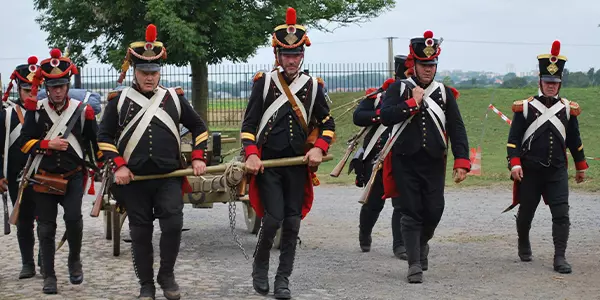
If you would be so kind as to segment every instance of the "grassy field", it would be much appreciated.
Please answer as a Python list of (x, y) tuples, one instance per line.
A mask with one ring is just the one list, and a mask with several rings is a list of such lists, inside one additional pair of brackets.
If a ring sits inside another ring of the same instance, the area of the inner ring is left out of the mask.
[[(488, 111), (487, 121), (485, 117), (487, 106), (491, 103), (508, 117), (513, 119), (511, 106), (514, 101), (524, 99), (537, 93), (537, 89), (472, 89), (461, 91), (461, 96), (458, 101), (468, 134), (470, 147), (482, 146), (482, 176), (469, 176), (460, 186), (502, 185), (508, 188), (511, 184), (506, 159), (506, 144), (510, 126), (492, 111)], [(593, 105), (600, 95), (600, 88), (582, 88), (572, 89), (566, 88), (561, 90), (561, 95), (580, 104), (582, 108), (582, 113), (579, 118), (581, 134), (584, 145), (584, 150), (587, 157), (600, 157), (600, 125), (597, 118), (600, 114), (600, 108)], [(332, 147), (331, 153), (335, 156), (334, 161), (325, 163), (320, 167), (319, 174), (320, 181), (328, 183), (353, 184), (355, 175), (347, 175), (347, 167), (339, 178), (333, 178), (328, 175), (344, 152), (346, 140), (360, 129), (352, 124), (352, 114), (348, 113), (343, 117), (335, 119), (336, 123), (337, 142)], [(570, 183), (571, 187), (584, 189), (590, 191), (596, 191), (600, 189), (600, 161), (587, 159), (591, 169), (587, 172), (588, 180), (578, 185), (573, 181), (574, 163), (569, 155)], [(331, 108), (341, 105), (362, 95), (359, 93), (335, 93), (330, 95), (334, 103)], [(448, 165), (447, 186), (458, 186), (451, 181), (451, 175), (453, 159), (450, 154)], [(344, 109), (336, 111), (333, 115), (340, 114)], [(485, 125), (485, 132), (482, 131)]]
[[(461, 96), (458, 101), (469, 139), (469, 147), (482, 146), (482, 176), (470, 176), (461, 184), (457, 185), (451, 181), (453, 158), (450, 153), (449, 157), (447, 179), (447, 186), (455, 186), (462, 187), (496, 185), (510, 188), (512, 183), (509, 179), (506, 158), (506, 143), (510, 126), (491, 110), (487, 111), (487, 107), (491, 103), (512, 120), (512, 103), (517, 100), (521, 100), (537, 93), (537, 89), (471, 89), (461, 91)], [(594, 102), (600, 97), (600, 88), (566, 88), (561, 90), (561, 95), (580, 104), (583, 112), (579, 118), (581, 134), (587, 157), (600, 157), (600, 124), (596, 121), (600, 113), (600, 107), (595, 107)], [(337, 117), (346, 109), (340, 109), (332, 113), (335, 119), (337, 140), (329, 152), (335, 156), (334, 160), (323, 164), (319, 169), (318, 176), (322, 183), (337, 184), (354, 184), (354, 174), (347, 175), (347, 165), (339, 178), (333, 178), (328, 175), (342, 156), (346, 148), (346, 140), (360, 129), (352, 123), (352, 111), (341, 117)], [(587, 181), (578, 185), (573, 181), (574, 163), (569, 155), (570, 183), (571, 187), (591, 191), (600, 191), (600, 161), (587, 159), (591, 169), (587, 173)], [(360, 97), (363, 93), (333, 93), (329, 95), (333, 102), (332, 109)], [(217, 128), (232, 136), (239, 136), (239, 128)], [(224, 152), (238, 145), (229, 144), (224, 146)], [(486, 110), (488, 114), (486, 121), (485, 117)]]

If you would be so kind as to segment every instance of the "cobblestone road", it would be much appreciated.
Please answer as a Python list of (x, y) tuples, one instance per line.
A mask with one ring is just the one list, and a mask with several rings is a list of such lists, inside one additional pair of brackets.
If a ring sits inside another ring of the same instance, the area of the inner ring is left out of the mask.
[[(295, 269), (291, 279), (294, 299), (562, 299), (600, 299), (600, 261), (600, 203), (595, 195), (575, 193), (571, 195), (572, 232), (567, 255), (574, 269), (574, 274), (560, 276), (552, 271), (552, 254), (551, 220), (548, 208), (541, 204), (532, 229), (533, 263), (521, 263), (516, 256), (516, 237), (513, 214), (499, 214), (509, 204), (510, 192), (505, 190), (474, 190), (448, 189), (446, 199), (447, 205), (440, 227), (431, 243), (430, 270), (425, 273), (425, 283), (421, 285), (406, 284), (406, 262), (395, 259), (391, 251), (391, 206), (387, 204), (374, 230), (372, 252), (361, 254), (357, 241), (358, 214), (360, 207), (357, 200), (360, 193), (353, 187), (324, 186), (316, 189), (314, 209), (303, 222), (300, 234), (302, 242), (297, 254)], [(14, 226), (11, 235), (0, 237), (0, 299), (134, 299), (138, 291), (137, 280), (133, 271), (129, 244), (122, 241), (120, 257), (113, 257), (111, 242), (104, 239), (102, 218), (93, 219), (88, 216), (93, 198), (86, 196), (84, 207), (84, 233), (83, 258), (85, 277), (83, 285), (75, 286), (68, 282), (67, 260), (68, 244), (59, 251), (56, 259), (59, 295), (47, 296), (41, 293), (42, 277), (19, 280), (20, 260)], [(228, 223), (227, 205), (216, 203), (213, 209), (196, 209), (186, 206), (183, 226), (191, 230), (184, 232), (176, 273), (183, 299), (266, 299), (254, 293), (251, 284), (251, 261), (247, 261), (232, 240)], [(257, 238), (246, 232), (241, 205), (237, 207), (238, 232), (250, 258)], [(155, 273), (158, 269), (158, 249), (159, 227), (155, 222)], [(271, 283), (277, 263), (278, 252), (273, 250), (271, 262)], [(59, 217), (58, 236), (63, 236), (64, 225)], [(157, 299), (164, 299), (159, 289)]]

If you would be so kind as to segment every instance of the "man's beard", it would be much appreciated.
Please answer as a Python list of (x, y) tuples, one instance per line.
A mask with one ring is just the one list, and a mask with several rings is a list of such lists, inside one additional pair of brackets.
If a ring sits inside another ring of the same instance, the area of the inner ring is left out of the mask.
[(284, 71), (286, 75), (287, 76), (291, 79), (292, 79), (298, 75), (299, 73), (299, 67), (295, 67), (295, 70), (291, 72), (289, 71), (285, 68), (284, 67)]

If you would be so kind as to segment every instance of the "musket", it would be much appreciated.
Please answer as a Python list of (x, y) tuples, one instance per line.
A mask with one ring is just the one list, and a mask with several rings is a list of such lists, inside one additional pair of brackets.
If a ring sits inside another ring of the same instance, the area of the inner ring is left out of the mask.
[(4, 223), (4, 234), (7, 235), (11, 233), (11, 231), (9, 221), (8, 204), (7, 193), (5, 192), (3, 193), (2, 194), (3, 201), (4, 215), (4, 219), (3, 217)]
[(104, 165), (102, 181), (100, 189), (97, 195), (92, 209), (90, 213), (90, 217), (98, 217), (104, 200), (103, 198), (106, 192), (106, 195), (110, 189), (111, 181), (112, 174), (110, 169), (110, 165), (108, 163)]
[[(308, 161), (304, 161), (304, 156), (295, 156), (297, 157), (282, 158), (267, 160), (263, 160), (262, 163), (264, 168), (268, 168), (290, 166), (295, 166), (308, 164)], [(178, 170), (164, 174), (148, 175), (134, 176), (133, 181), (137, 181), (157, 179), (170, 178), (175, 177), (194, 176), (194, 172), (192, 168)], [(214, 166), (208, 166), (206, 169), (205, 174), (213, 174), (224, 173), (230, 164), (222, 164)], [(333, 155), (327, 155), (323, 157), (322, 162), (333, 160)], [(239, 166), (245, 170), (245, 163), (236, 162)]]
[(348, 146), (342, 158), (341, 159), (331, 172), (330, 176), (334, 177), (338, 177), (341, 173), (347, 162), (352, 153), (353, 153), (360, 142), (361, 139), (368, 130), (369, 127), (362, 127), (360, 131), (351, 137), (347, 142)]
[(9, 220), (9, 224), (16, 225), (20, 211), (20, 207), (25, 188), (29, 185), (29, 179), (27, 175), (32, 164), (33, 160), (33, 155), (29, 155), (28, 159), (22, 173), (23, 174), (19, 184), (18, 195)]
[[(378, 171), (382, 169), (385, 159), (391, 150), (402, 130), (397, 130), (387, 141), (379, 153), (374, 163), (371, 175), (358, 202), (362, 204), (366, 204), (368, 202), (368, 198), (370, 193)], [(408, 123), (412, 118), (412, 117), (407, 120), (403, 121)], [(392, 126), (392, 131), (394, 128)], [(405, 124), (401, 123), (399, 124)]]

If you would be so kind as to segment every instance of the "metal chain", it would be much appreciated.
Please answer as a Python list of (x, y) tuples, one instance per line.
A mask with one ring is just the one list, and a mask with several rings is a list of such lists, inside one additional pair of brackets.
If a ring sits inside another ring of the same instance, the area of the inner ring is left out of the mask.
[(236, 220), (236, 207), (237, 195), (236, 197), (237, 192), (236, 188), (232, 187), (229, 187), (230, 191), (229, 212), (229, 222), (231, 231), (233, 238), (234, 241), (241, 250), (246, 260), (249, 260), (249, 257), (246, 252), (242, 244), (239, 239), (239, 237), (236, 231), (235, 232)]
[(243, 169), (236, 162), (240, 163), (234, 158), (229, 164), (224, 173), (226, 180), (230, 197), (229, 198), (228, 209), (229, 207), (229, 222), (232, 236), (233, 240), (236, 244), (241, 250), (246, 260), (249, 260), (249, 257), (246, 252), (235, 229), (236, 223), (236, 201), (238, 201), (237, 192), (237, 186), (240, 182), (234, 179), (233, 172), (243, 172)]

